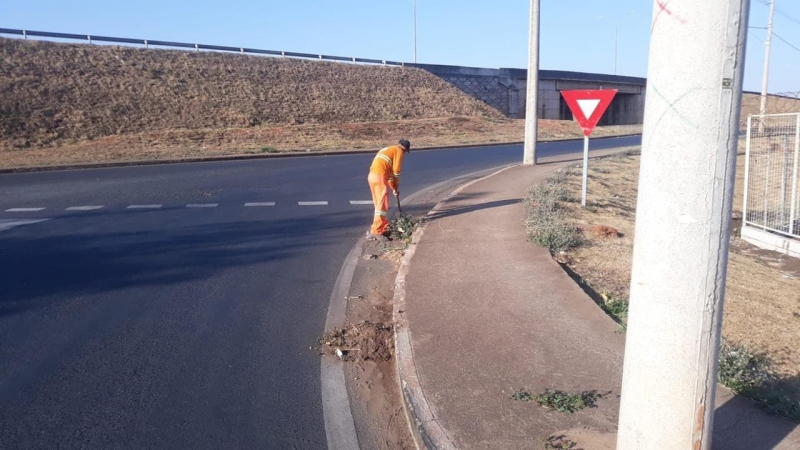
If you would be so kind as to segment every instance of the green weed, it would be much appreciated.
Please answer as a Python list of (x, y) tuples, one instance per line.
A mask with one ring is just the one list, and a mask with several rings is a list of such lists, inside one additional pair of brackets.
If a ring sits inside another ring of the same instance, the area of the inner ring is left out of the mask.
[(389, 230), (390, 232), (390, 238), (395, 241), (401, 241), (409, 243), (413, 234), (419, 227), (421, 223), (421, 219), (407, 214), (401, 214), (391, 222)]
[(564, 391), (547, 389), (542, 394), (536, 394), (526, 390), (515, 391), (511, 396), (511, 399), (519, 401), (534, 401), (544, 407), (561, 412), (571, 413), (594, 406), (597, 399), (603, 396), (596, 391), (586, 391), (578, 393), (572, 393)]

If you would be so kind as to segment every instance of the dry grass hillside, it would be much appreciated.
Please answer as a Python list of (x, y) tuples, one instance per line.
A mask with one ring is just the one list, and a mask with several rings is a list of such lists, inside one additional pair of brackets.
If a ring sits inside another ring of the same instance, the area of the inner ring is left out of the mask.
[(497, 111), (462, 93), (437, 77), (419, 69), (370, 66), (249, 56), (222, 53), (174, 51), (0, 39), (0, 146), (22, 149), (55, 146), (107, 136), (171, 130), (241, 128), (282, 125), (367, 122), (456, 117), (503, 118)]

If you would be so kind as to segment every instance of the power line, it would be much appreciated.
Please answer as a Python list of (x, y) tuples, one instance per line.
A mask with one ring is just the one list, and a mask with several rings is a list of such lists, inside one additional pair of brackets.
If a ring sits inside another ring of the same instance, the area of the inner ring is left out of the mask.
[(754, 32), (751, 31), (750, 33), (753, 38), (754, 38), (763, 44), (765, 44), (764, 40), (763, 40), (757, 36)]
[(783, 38), (779, 35), (773, 32), (773, 36), (774, 36), (795, 50), (799, 52), (800, 52), (800, 47), (794, 45)]
[[(793, 16), (784, 10), (781, 9), (776, 6), (775, 11), (777, 13), (786, 19), (787, 19), (799, 25), (800, 25), (800, 19), (798, 19)], [(763, 5), (770, 6), (771, 4), (771, 0), (760, 0)]]

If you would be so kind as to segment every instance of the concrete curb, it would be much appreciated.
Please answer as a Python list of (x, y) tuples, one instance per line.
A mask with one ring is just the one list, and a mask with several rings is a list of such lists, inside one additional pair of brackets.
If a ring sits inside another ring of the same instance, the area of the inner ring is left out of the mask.
[[(412, 242), (403, 257), (394, 286), (393, 310), (396, 362), (406, 419), (418, 449), (443, 450), (457, 450), (456, 445), (446, 430), (438, 421), (425, 395), (418, 376), (414, 359), (409, 323), (404, 314), (406, 309), (405, 304), (406, 296), (405, 283), (413, 256), (425, 230), (424, 225), (412, 235)], [(488, 175), (460, 186), (452, 192), (429, 212), (428, 217), (436, 212), (449, 200), (460, 193), (464, 189), (480, 181), (485, 180), (517, 165), (510, 165)]]
[[(0, 169), (0, 174), (41, 172), (108, 168), (176, 164), (254, 160), (278, 158), (294, 158), (303, 157), (372, 154), (380, 150), (376, 149), (309, 152), (294, 152), (267, 154), (248, 154), (175, 159), (140, 161), (128, 161), (101, 163), (77, 164)], [(479, 144), (470, 144), (413, 148), (413, 151), (428, 151), (483, 147), (495, 147), (511, 145), (522, 145), (521, 140), (512, 142)], [(599, 137), (594, 139), (608, 139), (641, 136), (640, 133)], [(547, 139), (536, 141), (541, 143), (579, 141), (583, 139)]]
[[(321, 393), (327, 442), (329, 450), (355, 450), (360, 448), (358, 437), (347, 391), (343, 362), (333, 357), (323, 356), (321, 360)], [(347, 302), (346, 298), (349, 294), (356, 268), (366, 240), (362, 237), (355, 244), (346, 257), (332, 290), (326, 317), (325, 331), (337, 328), (343, 327), (346, 318)], [(489, 171), (497, 170), (494, 168), (480, 171), (456, 177), (431, 185), (412, 194), (405, 199), (407, 203), (428, 192), (450, 183), (454, 183), (463, 178), (468, 178)]]

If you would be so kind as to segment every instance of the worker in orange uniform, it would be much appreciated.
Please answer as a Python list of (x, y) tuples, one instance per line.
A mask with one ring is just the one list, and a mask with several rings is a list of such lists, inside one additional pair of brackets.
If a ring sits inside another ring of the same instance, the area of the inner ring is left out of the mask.
[(390, 188), (395, 196), (399, 196), (399, 179), (405, 154), (410, 151), (411, 145), (408, 140), (401, 139), (398, 145), (391, 146), (384, 148), (377, 153), (371, 165), (368, 180), (375, 208), (373, 225), (367, 235), (371, 239), (379, 239), (387, 234), (390, 223), (387, 218), (389, 203), (388, 193)]

